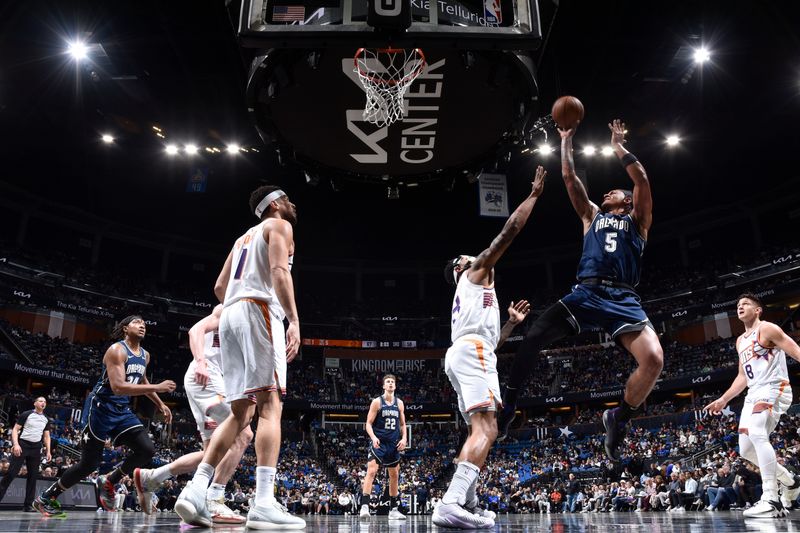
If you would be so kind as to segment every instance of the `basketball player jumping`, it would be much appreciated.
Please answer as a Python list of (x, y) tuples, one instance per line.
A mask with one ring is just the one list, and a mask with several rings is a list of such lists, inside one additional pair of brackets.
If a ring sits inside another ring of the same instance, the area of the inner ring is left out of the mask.
[[(189, 343), (193, 358), (184, 377), (185, 391), (202, 440), (202, 448), (206, 449), (214, 431), (231, 413), (229, 404), (225, 401), (226, 397), (220, 358), (220, 342), (218, 329), (223, 306), (218, 304), (211, 314), (197, 322), (189, 331)], [(244, 517), (233, 512), (225, 503), (224, 489), (233, 474), (253, 436), (249, 424), (241, 432), (216, 469), (214, 479), (208, 489), (207, 498), (208, 508), (214, 524), (240, 524), (246, 521)], [(152, 512), (152, 494), (169, 478), (194, 471), (203, 459), (203, 451), (197, 451), (183, 456), (170, 463), (155, 469), (137, 468), (134, 472), (134, 481), (141, 508), (147, 515)]]
[[(445, 355), (445, 371), (457, 394), (460, 412), (471, 430), (457, 458), (457, 469), (440, 505), (433, 512), (432, 521), (436, 526), (475, 529), (495, 527), (493, 513), (477, 510), (476, 484), (487, 455), (497, 436), (496, 411), (500, 396), (495, 349), (501, 342), (500, 314), (494, 284), (494, 266), (526, 223), (534, 206), (543, 190), (546, 171), (539, 165), (529, 195), (510, 216), (500, 233), (484, 251), (476, 257), (461, 255), (448, 262), (444, 273), (449, 282), (455, 282), (456, 288), (452, 309), (451, 332), (452, 345)], [(503, 327), (505, 337), (511, 329)]]
[(363, 482), (360, 518), (364, 520), (370, 518), (369, 503), (374, 481), (380, 464), (388, 470), (389, 478), (390, 512), (388, 516), (390, 520), (406, 520), (406, 516), (398, 510), (400, 453), (404, 450), (407, 444), (406, 435), (406, 427), (403, 401), (396, 397), (396, 377), (390, 373), (383, 377), (383, 394), (372, 400), (365, 425), (366, 431), (370, 438), (367, 472)]
[[(293, 283), (290, 271), (294, 252), (293, 226), (296, 222), (296, 208), (283, 191), (273, 186), (261, 186), (250, 196), (250, 208), (261, 222), (250, 229), (235, 242), (215, 285), (215, 293), (224, 306), (220, 320), (219, 333), (224, 358), (223, 367), (226, 399), (231, 405), (231, 414), (215, 431), (191, 482), (182, 492), (174, 509), (187, 524), (208, 527), (212, 521), (206, 502), (207, 489), (217, 467), (238, 436), (250, 423), (256, 408), (259, 417), (255, 445), (257, 458), (255, 503), (249, 509), (246, 526), (255, 529), (283, 528), (296, 529), (305, 528), (305, 521), (290, 514), (275, 498), (276, 469), (280, 448), (282, 399), (286, 384), (286, 365), (297, 355), (300, 341), (298, 312), (295, 305)], [(288, 318), (288, 328), (284, 332), (283, 319)]]
[(130, 397), (144, 395), (154, 402), (163, 415), (167, 423), (171, 423), (171, 411), (160, 399), (156, 393), (173, 391), (176, 386), (172, 380), (166, 380), (156, 385), (149, 384), (145, 372), (151, 356), (140, 344), (146, 333), (145, 323), (141, 316), (131, 315), (119, 322), (112, 333), (113, 338), (122, 339), (109, 347), (103, 358), (104, 369), (100, 379), (85, 401), (82, 414), (84, 427), (82, 440), (83, 446), (80, 461), (65, 471), (61, 478), (40, 494), (34, 502), (34, 507), (46, 516), (63, 516), (57, 497), (93, 472), (101, 461), (106, 439), (110, 439), (113, 446), (126, 445), (132, 452), (110, 474), (98, 477), (96, 482), (100, 503), (106, 511), (113, 511), (116, 496), (115, 485), (126, 475), (132, 475), (135, 469), (150, 463), (155, 452), (154, 445), (146, 429), (130, 408)]
[(657, 334), (642, 308), (634, 288), (639, 282), (641, 259), (652, 220), (652, 199), (649, 181), (642, 165), (624, 146), (625, 125), (618, 119), (609, 124), (612, 147), (634, 185), (633, 191), (615, 189), (605, 194), (600, 207), (590, 201), (585, 188), (575, 172), (572, 141), (576, 129), (560, 130), (561, 140), (562, 174), (572, 205), (583, 223), (584, 241), (577, 276), (578, 282), (569, 294), (544, 311), (532, 325), (516, 354), (503, 400), (503, 410), (498, 419), (500, 439), (505, 437), (514, 418), (518, 393), (528, 377), (541, 349), (562, 338), (579, 333), (584, 329), (601, 328), (633, 355), (639, 366), (628, 379), (621, 407), (605, 411), (602, 419), (606, 430), (605, 451), (610, 459), (619, 460), (618, 447), (624, 436), (624, 429), (629, 419), (636, 413), (654, 386), (663, 367), (663, 353)]
[(745, 327), (745, 332), (737, 338), (736, 344), (739, 360), (738, 374), (729, 388), (721, 397), (708, 404), (705, 409), (717, 415), (747, 387), (748, 390), (741, 413), (739, 425), (739, 443), (740, 455), (760, 468), (762, 482), (762, 497), (754, 506), (744, 511), (743, 516), (769, 518), (783, 516), (786, 512), (778, 492), (778, 480), (789, 495), (788, 501), (796, 498), (800, 488), (800, 476), (791, 474), (784, 466), (777, 463), (776, 455), (769, 438), (776, 427), (781, 416), (791, 406), (792, 396), (786, 362), (786, 354), (800, 362), (800, 347), (776, 325), (760, 318), (763, 308), (758, 296), (747, 292), (738, 298), (737, 315)]

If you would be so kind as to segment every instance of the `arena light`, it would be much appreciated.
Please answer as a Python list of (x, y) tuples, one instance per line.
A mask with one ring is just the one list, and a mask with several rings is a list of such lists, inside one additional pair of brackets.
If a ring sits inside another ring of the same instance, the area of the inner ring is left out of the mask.
[(614, 151), (612, 147), (610, 146), (604, 146), (601, 150), (601, 154), (605, 157), (609, 157), (613, 155)]
[(178, 154), (179, 150), (177, 146), (173, 144), (168, 144), (165, 148), (166, 153), (171, 156), (174, 155)]
[(546, 155), (550, 154), (553, 150), (553, 149), (550, 145), (546, 144), (540, 144), (537, 149), (537, 151), (541, 154), (546, 156)]
[(101, 139), (104, 143), (109, 144), (113, 143), (115, 139), (112, 135), (108, 134), (102, 134)]
[(233, 143), (226, 146), (226, 150), (228, 154), (235, 155), (240, 151), (240, 147), (237, 143)]
[(709, 50), (703, 46), (699, 46), (701, 47), (696, 48), (693, 55), (694, 62), (701, 65), (709, 61), (711, 56)]
[(184, 150), (188, 155), (193, 155), (197, 154), (198, 150), (198, 146), (190, 143), (190, 144), (185, 145)]
[(596, 152), (596, 148), (592, 145), (586, 145), (583, 150), (583, 154), (587, 156), (593, 156)]
[(76, 41), (69, 43), (67, 51), (72, 57), (75, 61), (80, 61), (88, 57), (88, 48), (85, 43), (79, 41)]
[(680, 142), (680, 140), (679, 136), (675, 135), (671, 135), (666, 138), (666, 143), (668, 146), (673, 147), (677, 146)]

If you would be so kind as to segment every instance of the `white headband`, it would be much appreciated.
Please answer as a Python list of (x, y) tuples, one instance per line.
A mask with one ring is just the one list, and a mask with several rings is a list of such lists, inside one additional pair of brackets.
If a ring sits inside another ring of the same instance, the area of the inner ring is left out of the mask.
[(254, 213), (256, 217), (260, 219), (264, 211), (266, 210), (270, 203), (286, 195), (287, 194), (283, 191), (279, 189), (268, 194), (257, 206)]

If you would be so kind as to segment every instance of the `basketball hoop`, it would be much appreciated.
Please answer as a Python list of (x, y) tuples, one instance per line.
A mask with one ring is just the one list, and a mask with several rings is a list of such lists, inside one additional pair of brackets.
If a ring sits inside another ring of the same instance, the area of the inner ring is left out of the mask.
[(359, 48), (354, 57), (355, 70), (365, 90), (367, 98), (363, 116), (364, 120), (381, 127), (402, 119), (404, 109), (403, 100), (405, 92), (411, 84), (424, 70), (426, 63), (424, 54), (420, 48), (408, 49), (382, 48), (378, 49)]

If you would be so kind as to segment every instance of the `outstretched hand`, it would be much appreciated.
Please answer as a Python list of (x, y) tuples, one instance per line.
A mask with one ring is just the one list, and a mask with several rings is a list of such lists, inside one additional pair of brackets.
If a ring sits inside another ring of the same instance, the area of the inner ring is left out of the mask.
[(512, 300), (509, 306), (508, 310), (509, 316), (509, 321), (513, 324), (517, 324), (523, 321), (526, 317), (530, 311), (531, 307), (530, 303), (526, 300), (521, 300), (515, 304)]
[(534, 180), (532, 183), (532, 187), (530, 195), (532, 197), (538, 198), (542, 194), (544, 186), (545, 178), (547, 174), (546, 170), (540, 165), (536, 169)]
[(719, 415), (726, 406), (728, 404), (722, 398), (718, 398), (710, 403), (704, 407), (704, 410), (709, 412), (713, 415)]
[(611, 145), (619, 144), (617, 145), (623, 145), (626, 141), (624, 137), (626, 130), (625, 124), (619, 119), (614, 119), (608, 126), (611, 132)]

